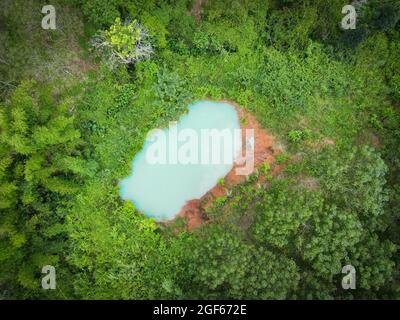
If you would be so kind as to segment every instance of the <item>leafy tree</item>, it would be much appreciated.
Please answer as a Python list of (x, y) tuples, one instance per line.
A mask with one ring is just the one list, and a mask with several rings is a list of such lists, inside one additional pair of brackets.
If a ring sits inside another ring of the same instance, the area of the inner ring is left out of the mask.
[(391, 258), (397, 247), (390, 241), (381, 236), (381, 232), (387, 229), (384, 209), (388, 199), (386, 190), (384, 189), (387, 167), (379, 155), (371, 147), (363, 146), (352, 150), (335, 149), (326, 151), (322, 153), (319, 160), (314, 163), (314, 168), (318, 173), (326, 204), (325, 209), (313, 217), (313, 231), (309, 232), (310, 239), (304, 241), (302, 252), (304, 258), (312, 262), (316, 271), (334, 274), (340, 267), (340, 261), (345, 262), (353, 265), (362, 279), (360, 289), (378, 289), (387, 284), (393, 273), (393, 264)]
[(76, 0), (80, 2), (84, 15), (89, 18), (87, 19), (94, 24), (99, 27), (108, 27), (113, 24), (116, 18), (120, 17), (120, 13), (118, 7), (122, 4), (123, 0)]
[(132, 205), (128, 203), (123, 206), (111, 205), (112, 201), (110, 195), (105, 195), (106, 188), (99, 188), (95, 184), (91, 184), (79, 197), (79, 201), (73, 213), (69, 217), (72, 231), (70, 235), (75, 244), (74, 249), (69, 258), (70, 263), (80, 271), (76, 276), (74, 284), (75, 291), (79, 297), (94, 299), (155, 299), (176, 298), (182, 294), (179, 284), (185, 277), (181, 272), (181, 255), (185, 253), (182, 248), (182, 241), (191, 242), (183, 236), (170, 242), (165, 241), (156, 231), (157, 226), (154, 221), (139, 214), (135, 211)]
[(341, 269), (343, 260), (346, 256), (349, 249), (359, 242), (362, 233), (361, 224), (354, 213), (347, 211), (340, 211), (334, 206), (327, 206), (321, 208), (315, 212), (309, 223), (309, 229), (304, 236), (298, 238), (297, 243), (298, 249), (303, 259), (310, 263), (317, 274), (320, 274), (327, 279), (332, 280), (333, 275), (339, 273)]
[(381, 1), (373, 0), (368, 2), (363, 10), (363, 14), (362, 18), (364, 23), (368, 23), (368, 27), (375, 30), (382, 31), (387, 31), (394, 28), (400, 20), (400, 3), (394, 0), (385, 0)]
[(384, 206), (388, 199), (385, 187), (387, 167), (378, 153), (374, 151), (371, 147), (363, 146), (363, 147), (346, 151), (340, 149), (328, 150), (317, 157), (321, 160), (314, 163), (313, 167), (321, 178), (321, 184), (326, 196), (339, 207), (347, 209), (357, 213), (364, 228), (371, 230), (381, 229), (385, 227), (380, 219), (384, 212)]
[(315, 208), (318, 208), (318, 202), (322, 202), (319, 196), (305, 190), (293, 190), (286, 186), (284, 180), (283, 183), (275, 182), (257, 203), (256, 210), (257, 214), (255, 219), (253, 235), (261, 243), (266, 243), (281, 248), (287, 246), (291, 240), (303, 230), (307, 229), (307, 222), (314, 212)]
[[(74, 126), (74, 117), (67, 102), (57, 104), (48, 87), (41, 88), (33, 82), (23, 82), (14, 92), (9, 103), (2, 107), (0, 124), (1, 158), (0, 190), (4, 196), (1, 200), (1, 253), (2, 269), (0, 279), (0, 285), (17, 296), (34, 296), (44, 291), (40, 289), (40, 271), (43, 266), (48, 264), (59, 267), (64, 256), (60, 248), (65, 248), (65, 229), (63, 225), (65, 201), (75, 194), (84, 178), (89, 175), (82, 158), (83, 142)], [(65, 283), (60, 283), (61, 287), (65, 287)]]
[(394, 263), (391, 259), (391, 256), (395, 253), (397, 249), (395, 244), (387, 240), (380, 240), (377, 235), (366, 232), (361, 240), (350, 251), (348, 260), (356, 269), (359, 276), (359, 287), (365, 290), (378, 289), (386, 285), (390, 285), (390, 279), (392, 278), (394, 269)]
[(132, 21), (125, 21), (123, 25), (120, 18), (116, 18), (115, 22), (108, 30), (100, 32), (99, 34), (92, 39), (92, 46), (102, 54), (113, 67), (116, 63), (129, 64), (148, 58), (152, 54), (153, 50), (151, 45), (148, 40), (148, 34), (146, 29), (139, 24), (136, 20)]
[(219, 54), (225, 51), (221, 43), (211, 34), (203, 32), (196, 32), (193, 38), (193, 52), (196, 54)]
[(217, 226), (207, 229), (207, 239), (201, 238), (196, 243), (190, 258), (189, 272), (193, 280), (190, 290), (189, 298), (234, 299), (284, 299), (290, 292), (296, 288), (299, 278), (294, 261), (275, 254), (264, 248), (257, 248), (244, 242), (233, 233)]

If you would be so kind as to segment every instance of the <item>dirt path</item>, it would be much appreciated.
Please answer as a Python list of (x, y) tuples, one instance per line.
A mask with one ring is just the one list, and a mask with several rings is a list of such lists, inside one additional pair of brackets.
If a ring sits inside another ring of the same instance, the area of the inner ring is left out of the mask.
[(194, 16), (197, 22), (199, 22), (201, 19), (202, 4), (206, 2), (206, 0), (195, 0), (195, 2), (190, 12), (190, 14)]
[[(210, 206), (216, 198), (226, 195), (227, 190), (234, 185), (245, 181), (246, 177), (245, 175), (236, 175), (236, 168), (243, 166), (235, 164), (229, 173), (224, 177), (224, 187), (218, 184), (206, 193), (202, 198), (190, 200), (186, 204), (181, 210), (178, 215), (186, 220), (186, 229), (191, 230), (200, 226), (208, 219), (204, 212), (206, 208)], [(238, 113), (241, 125), (242, 133), (242, 141), (245, 142), (245, 129), (254, 129), (254, 170), (265, 162), (271, 165), (274, 160), (274, 156), (282, 151), (274, 146), (274, 139), (266, 130), (262, 128), (255, 116), (232, 101), (223, 100), (219, 102), (229, 103), (235, 107)], [(277, 175), (280, 171), (275, 173), (273, 169), (273, 174)]]

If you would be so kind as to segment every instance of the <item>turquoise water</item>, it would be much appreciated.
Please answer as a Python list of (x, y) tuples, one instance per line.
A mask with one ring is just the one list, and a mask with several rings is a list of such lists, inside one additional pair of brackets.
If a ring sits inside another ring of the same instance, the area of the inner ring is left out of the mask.
[[(142, 150), (136, 154), (132, 162), (132, 174), (120, 182), (120, 194), (123, 199), (132, 201), (137, 209), (146, 215), (159, 221), (173, 219), (188, 200), (201, 198), (204, 194), (212, 188), (231, 170), (235, 156), (239, 150), (236, 144), (240, 139), (233, 133), (241, 128), (236, 110), (232, 105), (220, 102), (198, 101), (188, 106), (188, 112), (180, 118), (175, 126), (170, 124), (168, 128), (155, 130), (149, 133)], [(231, 142), (233, 148), (229, 149), (227, 140), (220, 139), (220, 145), (210, 142), (208, 146), (205, 142), (207, 139), (202, 136), (204, 129), (216, 129), (232, 137)], [(178, 136), (181, 140), (174, 138)]]

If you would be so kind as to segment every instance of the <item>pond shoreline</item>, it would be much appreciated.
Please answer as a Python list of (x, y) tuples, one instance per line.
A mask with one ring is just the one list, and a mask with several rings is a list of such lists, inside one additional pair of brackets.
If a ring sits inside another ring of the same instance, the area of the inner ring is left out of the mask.
[[(246, 175), (236, 175), (236, 169), (242, 166), (235, 163), (230, 171), (224, 178), (224, 185), (217, 184), (200, 198), (187, 201), (175, 218), (165, 223), (173, 222), (178, 218), (182, 218), (186, 220), (186, 230), (191, 230), (199, 227), (208, 220), (204, 210), (211, 205), (216, 198), (226, 195), (227, 191), (233, 186), (246, 180)], [(274, 137), (267, 132), (261, 125), (255, 116), (235, 102), (228, 100), (220, 100), (202, 99), (207, 101), (222, 102), (232, 105), (237, 111), (240, 122), (240, 127), (242, 130), (242, 142), (245, 146), (245, 135), (246, 129), (254, 129), (254, 170), (264, 163), (272, 164), (277, 153), (282, 150), (274, 146)]]

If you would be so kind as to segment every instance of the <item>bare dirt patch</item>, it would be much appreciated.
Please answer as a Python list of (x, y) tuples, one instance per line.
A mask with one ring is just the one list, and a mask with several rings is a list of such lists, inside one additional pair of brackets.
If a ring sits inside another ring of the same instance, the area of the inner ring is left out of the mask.
[(199, 22), (201, 19), (202, 5), (208, 1), (205, 0), (195, 0), (194, 4), (190, 12), (190, 14), (194, 16), (197, 22)]

